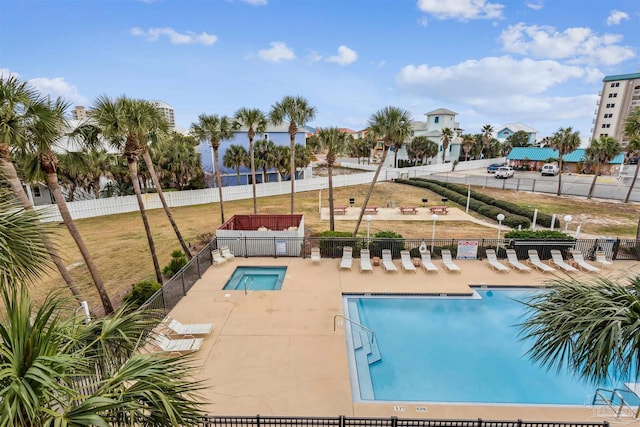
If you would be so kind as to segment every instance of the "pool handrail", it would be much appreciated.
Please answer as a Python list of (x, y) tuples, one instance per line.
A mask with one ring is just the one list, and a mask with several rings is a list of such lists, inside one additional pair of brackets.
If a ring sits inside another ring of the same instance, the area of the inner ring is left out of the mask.
[(333, 333), (336, 333), (336, 321), (338, 317), (340, 317), (349, 322), (360, 327), (361, 328), (367, 331), (371, 334), (371, 342), (373, 345), (375, 338), (375, 331), (341, 314), (336, 314), (335, 316), (334, 314), (333, 327)]
[[(631, 392), (627, 390), (617, 389), (612, 390), (600, 387), (596, 389), (592, 402), (592, 405), (595, 405), (599, 397), (610, 409), (616, 413), (616, 419), (620, 419), (623, 411), (625, 408), (630, 410), (635, 413), (634, 418), (637, 419), (640, 415), (640, 406), (636, 409), (632, 408), (624, 399), (620, 392)], [(617, 396), (620, 400), (620, 405), (614, 405), (614, 400)], [(604, 392), (611, 393), (611, 397), (609, 399), (602, 393)]]
[(243, 282), (245, 297), (248, 293), (247, 280), (251, 279), (251, 284), (253, 284), (254, 280), (253, 276), (248, 276), (250, 277), (245, 277), (245, 279)]

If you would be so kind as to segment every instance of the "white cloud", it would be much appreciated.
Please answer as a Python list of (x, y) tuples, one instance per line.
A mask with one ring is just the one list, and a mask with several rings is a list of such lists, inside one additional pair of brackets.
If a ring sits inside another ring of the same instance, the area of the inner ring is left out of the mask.
[(475, 110), (490, 117), (507, 117), (520, 122), (547, 122), (569, 123), (580, 120), (593, 118), (593, 110), (599, 97), (594, 94), (563, 97), (548, 97), (542, 96), (538, 97), (521, 95), (502, 97), (499, 103), (492, 99), (480, 98), (467, 101)]
[(16, 73), (12, 72), (7, 68), (0, 68), (0, 78), (7, 79), (11, 77), (19, 78), (19, 75)]
[(346, 46), (342, 45), (343, 46), (339, 46), (337, 55), (326, 58), (326, 61), (336, 63), (343, 66), (348, 65), (354, 62), (358, 59), (358, 54), (353, 50)]
[(323, 57), (318, 52), (311, 50), (308, 56), (308, 59), (313, 62), (318, 62), (323, 60)]
[(169, 27), (161, 28), (151, 28), (146, 31), (139, 27), (135, 27), (130, 30), (132, 35), (139, 37), (144, 37), (148, 41), (157, 41), (162, 36), (168, 37), (171, 43), (176, 45), (185, 44), (192, 44), (213, 45), (218, 40), (217, 36), (209, 34), (205, 32), (198, 34), (192, 31), (188, 31), (184, 33), (180, 33)]
[(616, 10), (612, 10), (606, 21), (607, 25), (611, 26), (612, 25), (616, 25), (620, 24), (622, 20), (627, 20), (629, 19), (629, 15), (625, 12)]
[(64, 78), (60, 77), (52, 78), (39, 77), (39, 78), (30, 79), (29, 83), (43, 95), (50, 95), (52, 98), (61, 97), (67, 101), (75, 104), (86, 105), (88, 101), (86, 98), (79, 94), (77, 87), (66, 82)]
[(568, 28), (562, 32), (558, 32), (554, 27), (533, 25), (529, 26), (521, 23), (507, 27), (499, 37), (505, 51), (525, 55), (530, 55), (538, 58), (565, 59), (573, 63), (577, 63), (597, 65), (613, 65), (634, 57), (635, 55), (632, 49), (618, 45), (622, 40), (622, 35), (608, 34), (599, 36), (586, 27), (576, 27)]
[(424, 16), (419, 19), (418, 20), (418, 24), (424, 27), (426, 27), (428, 24), (428, 17)]
[(488, 57), (477, 60), (468, 60), (449, 67), (430, 66), (425, 64), (405, 66), (396, 77), (398, 85), (407, 91), (425, 95), (448, 101), (457, 101), (481, 98), (499, 99), (506, 96), (540, 94), (552, 87), (572, 79), (592, 79), (595, 71), (575, 66), (565, 65), (549, 60), (536, 61), (528, 58), (517, 60), (507, 56), (500, 57)]
[(267, 5), (267, 0), (238, 0), (241, 2), (246, 3), (253, 6), (262, 6)]
[(531, 1), (526, 3), (526, 6), (531, 9), (536, 10), (541, 10), (543, 7), (543, 0), (539, 0), (537, 1)]
[(498, 19), (502, 17), (502, 11), (504, 5), (497, 3), (491, 3), (486, 0), (418, 0), (417, 4), (418, 10), (442, 20), (447, 19), (456, 19), (461, 21), (465, 21), (475, 19)]
[(260, 50), (258, 54), (260, 58), (266, 61), (273, 62), (279, 62), (283, 60), (291, 60), (295, 58), (294, 52), (283, 42), (271, 42), (270, 44), (271, 48), (269, 49)]

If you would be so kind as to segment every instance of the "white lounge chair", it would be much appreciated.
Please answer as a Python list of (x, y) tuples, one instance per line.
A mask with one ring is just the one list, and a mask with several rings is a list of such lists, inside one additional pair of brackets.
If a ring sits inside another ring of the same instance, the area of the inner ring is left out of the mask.
[(596, 251), (595, 253), (596, 261), (604, 267), (609, 266), (613, 264), (613, 262), (607, 258), (605, 252), (603, 251)]
[(370, 250), (366, 249), (362, 249), (360, 253), (360, 270), (363, 271), (373, 271), (373, 267), (371, 261), (370, 254)]
[(428, 272), (438, 272), (438, 270), (437, 266), (433, 263), (431, 259), (431, 255), (429, 250), (424, 250), (426, 251), (421, 252), (421, 265), (424, 270)]
[(393, 264), (391, 250), (387, 249), (383, 249), (385, 250), (382, 250), (382, 260), (383, 268), (384, 268), (386, 272), (398, 272), (397, 268), (394, 263)]
[(215, 248), (212, 252), (213, 263), (218, 265), (227, 262), (227, 260), (221, 255), (220, 250), (216, 249)]
[(200, 338), (178, 339), (171, 339), (163, 335), (157, 335), (154, 340), (154, 345), (165, 353), (176, 354), (184, 354), (194, 352), (200, 349), (200, 348), (204, 339)]
[(230, 250), (228, 246), (221, 246), (220, 251), (221, 256), (226, 260), (231, 260), (235, 258), (235, 256)]
[(533, 249), (528, 249), (528, 255), (529, 257), (528, 262), (539, 271), (544, 272), (554, 272), (555, 269), (545, 264), (540, 260), (537, 250)]
[(339, 269), (351, 269), (353, 260), (352, 255), (352, 247), (348, 246), (344, 246), (346, 247), (343, 247), (343, 254), (340, 265)]
[(487, 249), (486, 252), (487, 259), (489, 263), (489, 264), (494, 270), (502, 272), (506, 272), (510, 271), (509, 267), (503, 264), (499, 261), (498, 261), (496, 253), (494, 249)]
[(574, 249), (572, 249), (571, 252), (573, 259), (580, 269), (590, 272), (600, 272), (601, 270), (593, 265), (587, 262), (584, 258), (582, 252)]
[(452, 256), (450, 250), (446, 249), (441, 250), (442, 261), (445, 267), (448, 271), (459, 272), (461, 272), (461, 268), (453, 262)]
[(507, 260), (510, 265), (516, 270), (517, 270), (521, 272), (531, 272), (531, 268), (524, 264), (519, 261), (517, 257), (516, 251), (513, 249), (508, 249), (506, 250), (507, 256)]
[(168, 317), (163, 320), (163, 324), (171, 331), (170, 335), (174, 334), (179, 335), (206, 335), (210, 334), (213, 327), (213, 323), (191, 324), (184, 324), (177, 320)]
[(579, 271), (578, 269), (565, 262), (563, 258), (562, 253), (558, 250), (552, 250), (550, 251), (552, 258), (550, 262), (566, 272), (575, 272)]
[(410, 271), (417, 272), (417, 271), (412, 261), (410, 256), (410, 252), (406, 250), (400, 252), (401, 258), (402, 267), (404, 271)]
[(321, 260), (320, 248), (318, 247), (312, 247), (311, 250), (311, 259), (312, 263), (319, 263)]

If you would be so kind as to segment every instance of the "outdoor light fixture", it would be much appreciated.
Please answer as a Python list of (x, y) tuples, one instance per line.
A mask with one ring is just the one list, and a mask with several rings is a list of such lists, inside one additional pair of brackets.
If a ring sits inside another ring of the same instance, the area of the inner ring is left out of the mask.
[(436, 226), (437, 219), (438, 221), (438, 216), (437, 214), (433, 214), (431, 217), (433, 221), (432, 236), (432, 241), (431, 250), (432, 254), (434, 250), (435, 230)]
[(496, 218), (497, 218), (499, 224), (498, 225), (498, 240), (500, 240), (501, 232), (501, 226), (502, 222), (505, 218), (506, 217), (502, 214), (498, 214)]
[(569, 224), (572, 220), (573, 219), (571, 215), (565, 215), (563, 218), (565, 222), (565, 233), (569, 232), (568, 231)]
[(367, 241), (371, 240), (370, 239), (370, 225), (372, 218), (372, 216), (367, 214), (365, 218), (367, 222)]
[(349, 198), (349, 203), (351, 207), (353, 207), (355, 203), (355, 198), (351, 197), (353, 198)]

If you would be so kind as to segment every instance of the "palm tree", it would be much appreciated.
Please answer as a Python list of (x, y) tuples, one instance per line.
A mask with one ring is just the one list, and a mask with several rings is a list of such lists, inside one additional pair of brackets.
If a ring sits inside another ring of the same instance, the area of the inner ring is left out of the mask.
[(578, 130), (574, 132), (572, 128), (568, 127), (569, 128), (561, 128), (551, 137), (551, 147), (558, 151), (559, 161), (558, 186), (557, 191), (558, 197), (561, 193), (561, 181), (563, 166), (563, 157), (577, 149), (580, 145), (580, 139)]
[[(640, 157), (640, 107), (635, 107), (630, 113), (625, 121), (624, 128), (624, 134), (629, 140), (627, 147), (628, 156), (631, 158), (633, 156)], [(628, 203), (631, 194), (638, 176), (638, 173), (640, 169), (640, 163), (636, 165), (633, 179), (632, 180), (629, 189), (625, 198), (624, 203)]]
[(334, 167), (337, 155), (341, 153), (346, 149), (347, 135), (343, 133), (336, 127), (320, 129), (318, 136), (319, 146), (323, 149), (327, 151), (326, 156), (328, 175), (329, 207), (330, 219), (330, 230), (335, 231), (334, 205), (333, 190), (333, 167)]
[(192, 136), (184, 135), (176, 132), (172, 132), (168, 139), (159, 141), (154, 150), (154, 162), (159, 165), (163, 179), (167, 180), (170, 186), (174, 186), (180, 191), (192, 184), (192, 180), (202, 175), (199, 158), (195, 150), (197, 142)]
[(640, 322), (640, 276), (629, 278), (629, 283), (618, 283), (609, 278), (601, 277), (579, 281), (575, 279), (560, 279), (553, 281), (551, 291), (538, 294), (526, 302), (530, 314), (522, 326), (522, 339), (534, 342), (528, 353), (533, 360), (550, 369), (559, 368), (565, 365), (577, 375), (589, 381), (597, 383), (610, 378), (610, 373), (615, 373), (618, 378), (629, 377), (634, 378), (640, 371), (640, 336), (637, 326)]
[(94, 193), (96, 199), (99, 199), (101, 187), (100, 182), (102, 177), (113, 178), (112, 169), (117, 161), (115, 155), (108, 153), (106, 149), (91, 148), (87, 153), (87, 168), (83, 173), (86, 190)]
[(32, 180), (36, 180), (43, 175), (53, 196), (64, 223), (80, 252), (93, 280), (106, 314), (112, 313), (114, 309), (100, 274), (83, 239), (72, 218), (59, 184), (58, 177), (58, 168), (59, 164), (58, 157), (54, 150), (67, 130), (68, 124), (65, 118), (65, 113), (69, 106), (60, 98), (52, 102), (46, 115), (41, 114), (42, 120), (31, 122), (30, 129), (31, 137), (25, 145), (23, 154), (26, 161), (25, 174)]
[(440, 139), (442, 143), (442, 160), (444, 164), (445, 162), (445, 158), (448, 147), (454, 136), (454, 133), (452, 129), (448, 127), (444, 127), (441, 131)]
[(356, 224), (353, 235), (356, 236), (364, 214), (364, 210), (367, 205), (372, 194), (379, 175), (385, 161), (390, 146), (394, 145), (396, 141), (400, 140), (404, 141), (409, 138), (411, 131), (411, 123), (412, 117), (409, 112), (393, 106), (389, 106), (382, 109), (373, 114), (368, 121), (369, 127), (369, 132), (375, 137), (382, 140), (384, 145), (383, 154), (368, 191), (360, 211), (359, 217)]
[(249, 156), (246, 150), (243, 146), (233, 144), (228, 148), (223, 157), (223, 165), (228, 168), (236, 169), (237, 175), (237, 185), (241, 185), (240, 168), (246, 165)]
[(290, 168), (291, 182), (290, 213), (294, 215), (295, 189), (295, 137), (298, 131), (298, 126), (303, 126), (309, 121), (314, 119), (316, 111), (314, 107), (310, 106), (308, 102), (305, 98), (298, 96), (285, 96), (281, 101), (273, 105), (269, 114), (271, 122), (277, 125), (283, 123), (285, 120), (289, 122), (288, 132), (290, 137)]
[(481, 154), (483, 154), (486, 149), (487, 148), (492, 137), (494, 131), (493, 127), (489, 124), (487, 124), (482, 127), (481, 133), (481, 137), (482, 145)]
[(149, 107), (146, 101), (134, 100), (122, 96), (113, 100), (105, 95), (97, 98), (92, 109), (92, 119), (98, 127), (103, 137), (119, 150), (127, 161), (129, 174), (134, 191), (145, 230), (157, 280), (161, 284), (163, 279), (159, 264), (150, 226), (144, 205), (138, 173), (138, 158), (142, 149), (140, 144), (145, 144), (151, 133), (155, 132), (162, 123)]
[(233, 138), (233, 120), (225, 116), (201, 114), (198, 118), (198, 123), (192, 123), (191, 128), (191, 132), (198, 140), (209, 140), (214, 153), (215, 169), (216, 180), (219, 192), (221, 219), (221, 223), (225, 222), (220, 164), (219, 153), (219, 149), (221, 141)]
[(465, 161), (468, 161), (470, 151), (475, 143), (476, 142), (472, 134), (463, 134), (462, 137), (462, 145), (463, 151), (465, 155)]
[(262, 183), (268, 183), (268, 175), (267, 173), (268, 169), (277, 166), (277, 150), (275, 144), (266, 137), (255, 143), (254, 147), (256, 166), (262, 168), (262, 176), (263, 174)]
[(594, 189), (598, 175), (599, 177), (601, 165), (608, 162), (616, 156), (621, 150), (620, 143), (614, 138), (605, 136), (601, 136), (598, 140), (592, 140), (591, 144), (587, 149), (587, 156), (596, 163), (596, 168), (593, 180), (586, 198), (591, 199)]
[(199, 401), (203, 383), (190, 379), (195, 372), (195, 366), (189, 357), (163, 357), (157, 354), (140, 351), (145, 343), (145, 331), (156, 326), (152, 316), (146, 310), (131, 310), (124, 306), (115, 313), (104, 318), (86, 321), (82, 316), (69, 317), (72, 308), (65, 299), (52, 294), (36, 308), (31, 302), (26, 288), (17, 283), (0, 291), (5, 310), (0, 321), (0, 398), (1, 403), (0, 426), (159, 426), (196, 425), (204, 414)]
[[(11, 150), (23, 146), (29, 135), (28, 125), (38, 120), (41, 127), (46, 125), (45, 117), (40, 118), (40, 114), (47, 111), (47, 104), (45, 99), (40, 97), (26, 82), (21, 82), (13, 76), (8, 78), (0, 77), (0, 174), (10, 186), (14, 195), (25, 209), (32, 209), (33, 205), (27, 196), (18, 176), (11, 154)], [(46, 236), (45, 245), (56, 267), (69, 289), (79, 302), (84, 299), (54, 245)]]
[(254, 139), (256, 133), (265, 133), (268, 121), (265, 113), (258, 109), (242, 108), (234, 113), (234, 116), (236, 125), (247, 128), (247, 136), (249, 140), (249, 144), (250, 164), (252, 181), (253, 203), (253, 208), (254, 214), (257, 214), (257, 198), (256, 177), (255, 173), (256, 167), (255, 160)]

